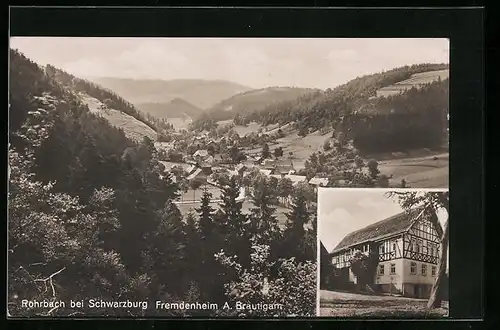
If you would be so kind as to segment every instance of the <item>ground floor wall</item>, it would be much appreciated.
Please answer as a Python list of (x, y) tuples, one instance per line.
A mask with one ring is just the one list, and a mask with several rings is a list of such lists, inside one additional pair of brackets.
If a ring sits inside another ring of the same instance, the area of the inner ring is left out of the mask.
[(431, 290), (436, 277), (436, 270), (432, 268), (437, 266), (436, 265), (424, 262), (419, 262), (403, 258), (379, 262), (376, 273), (374, 277), (374, 289), (382, 293), (389, 294), (400, 295), (408, 297), (421, 298), (425, 299), (430, 297)]
[(430, 297), (431, 292), (432, 288), (432, 284), (417, 284), (405, 283), (404, 286), (404, 296), (412, 297), (417, 298), (421, 298), (426, 299)]

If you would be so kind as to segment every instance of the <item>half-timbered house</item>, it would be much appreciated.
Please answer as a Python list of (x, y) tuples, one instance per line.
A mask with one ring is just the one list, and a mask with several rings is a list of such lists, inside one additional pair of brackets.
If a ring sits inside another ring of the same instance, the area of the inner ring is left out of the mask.
[(411, 297), (427, 298), (430, 294), (432, 286), (436, 278), (442, 229), (435, 213), (426, 211), (421, 208), (416, 208), (410, 211), (401, 213), (348, 234), (333, 250), (330, 254), (333, 266), (338, 269), (349, 268), (349, 275), (348, 280), (353, 283), (357, 283), (356, 277), (350, 269), (350, 263), (353, 256), (357, 253), (362, 253), (368, 256), (375, 254), (379, 260), (371, 283), (366, 284), (375, 291), (401, 295)]

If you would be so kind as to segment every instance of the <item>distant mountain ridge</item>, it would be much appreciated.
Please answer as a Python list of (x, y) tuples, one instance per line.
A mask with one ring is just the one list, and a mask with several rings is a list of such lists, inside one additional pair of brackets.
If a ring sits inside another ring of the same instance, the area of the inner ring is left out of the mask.
[(91, 80), (103, 86), (112, 90), (134, 104), (149, 103), (167, 103), (175, 99), (182, 99), (201, 109), (207, 109), (219, 102), (236, 94), (252, 90), (250, 87), (229, 81), (221, 80), (187, 79), (164, 80), (154, 79), (137, 79), (121, 78), (103, 77), (101, 78), (88, 78)]
[(136, 104), (137, 108), (138, 108), (142, 111), (159, 118), (169, 119), (174, 118), (188, 118), (192, 119), (197, 117), (203, 113), (202, 109), (194, 105), (183, 99), (179, 98), (175, 98), (169, 102), (160, 103), (150, 102), (140, 103)]

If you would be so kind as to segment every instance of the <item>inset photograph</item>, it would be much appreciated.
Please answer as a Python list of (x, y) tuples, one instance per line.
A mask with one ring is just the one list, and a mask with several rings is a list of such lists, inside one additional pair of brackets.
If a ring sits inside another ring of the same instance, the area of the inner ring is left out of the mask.
[(402, 318), (439, 318), (449, 316), (448, 284), (449, 273), (448, 264), (449, 229), (448, 222), (448, 191), (435, 189), (348, 189), (322, 188), (318, 192), (319, 278), (319, 316), (331, 317)]

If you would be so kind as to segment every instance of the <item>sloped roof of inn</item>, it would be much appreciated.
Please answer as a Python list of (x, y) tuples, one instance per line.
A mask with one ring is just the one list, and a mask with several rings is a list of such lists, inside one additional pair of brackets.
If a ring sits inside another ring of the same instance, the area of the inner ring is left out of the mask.
[(328, 183), (328, 178), (323, 178), (313, 177), (309, 182), (310, 184), (315, 185), (321, 185), (326, 186)]
[(170, 171), (173, 167), (177, 166), (182, 168), (183, 170), (188, 171), (191, 166), (192, 165), (190, 165), (186, 163), (179, 163), (164, 161), (158, 161), (165, 167), (165, 171)]
[(187, 177), (187, 180), (191, 180), (195, 178), (202, 170), (203, 169), (199, 169), (199, 168), (197, 169), (191, 174)]
[(270, 175), (272, 171), (271, 170), (263, 169), (259, 169), (260, 173), (264, 174), (264, 175), (268, 176)]
[(193, 155), (194, 156), (199, 156), (204, 157), (208, 156), (208, 151), (204, 149), (199, 149), (201, 150), (197, 150)]
[(338, 252), (357, 244), (368, 241), (374, 241), (384, 237), (403, 232), (407, 230), (412, 225), (413, 221), (420, 217), (424, 209), (421, 207), (412, 209), (410, 212), (402, 212), (388, 218), (365, 227), (359, 230), (352, 232), (343, 238), (331, 252), (332, 253)]
[(292, 181), (292, 182), (297, 183), (307, 181), (307, 180), (306, 176), (294, 175), (287, 174), (289, 175), (284, 176)]

